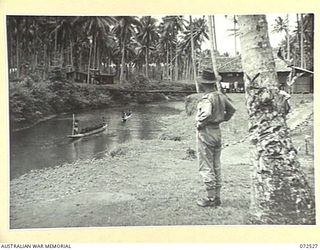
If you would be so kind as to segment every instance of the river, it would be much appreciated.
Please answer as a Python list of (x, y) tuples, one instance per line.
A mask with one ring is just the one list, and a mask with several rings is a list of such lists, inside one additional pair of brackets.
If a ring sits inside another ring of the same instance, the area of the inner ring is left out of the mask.
[[(68, 114), (60, 115), (54, 118), (40, 123), (30, 128), (23, 130), (10, 133), (10, 179), (16, 178), (34, 169), (38, 169), (56, 166), (67, 163), (71, 163), (79, 159), (90, 159), (102, 157), (106, 152), (110, 150), (118, 144), (126, 142), (133, 139), (147, 140), (157, 138), (165, 128), (164, 124), (160, 121), (165, 116), (177, 114), (182, 111), (177, 108), (182, 103), (176, 102), (161, 102), (163, 103), (144, 104), (140, 104), (123, 107), (102, 109), (76, 113), (76, 117), (80, 122), (80, 126), (87, 126), (101, 122), (101, 118), (104, 117), (108, 125), (107, 130), (101, 133), (75, 140), (67, 138), (67, 135), (71, 133), (72, 127), (72, 115)], [(121, 111), (130, 109), (133, 113), (132, 117), (123, 123), (121, 119)]]

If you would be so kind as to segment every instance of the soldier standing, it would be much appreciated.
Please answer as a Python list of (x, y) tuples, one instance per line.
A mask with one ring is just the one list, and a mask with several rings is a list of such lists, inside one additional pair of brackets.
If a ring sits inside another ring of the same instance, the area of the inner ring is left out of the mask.
[(201, 92), (205, 92), (205, 94), (199, 102), (197, 108), (197, 113), (196, 117), (197, 125), (197, 135), (199, 171), (201, 177), (204, 183), (207, 194), (207, 197), (199, 200), (197, 204), (202, 207), (216, 207), (221, 205), (220, 195), (221, 187), (221, 166), (220, 162), (221, 148), (221, 138), (220, 123), (230, 120), (236, 110), (227, 97), (223, 93), (216, 91), (215, 84), (218, 80), (213, 72), (208, 70), (203, 70), (202, 75), (197, 80)]

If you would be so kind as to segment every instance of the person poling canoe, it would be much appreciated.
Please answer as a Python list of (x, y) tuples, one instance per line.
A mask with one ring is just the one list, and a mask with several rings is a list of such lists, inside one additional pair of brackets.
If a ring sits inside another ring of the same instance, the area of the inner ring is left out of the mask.
[(72, 139), (80, 138), (86, 136), (92, 135), (103, 131), (107, 128), (107, 125), (103, 116), (102, 121), (102, 123), (97, 124), (93, 126), (88, 127), (81, 129), (79, 127), (79, 120), (75, 119), (73, 114), (73, 127), (72, 134), (67, 136), (70, 138), (74, 138)]
[(122, 121), (125, 122), (126, 122), (126, 120), (130, 118), (132, 116), (132, 112), (130, 110), (127, 112), (122, 111)]

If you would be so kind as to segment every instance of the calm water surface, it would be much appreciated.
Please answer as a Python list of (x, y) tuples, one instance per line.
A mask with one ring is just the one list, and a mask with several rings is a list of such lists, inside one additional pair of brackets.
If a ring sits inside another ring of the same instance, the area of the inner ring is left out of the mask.
[[(136, 105), (128, 107), (110, 108), (77, 113), (76, 117), (80, 122), (80, 126), (92, 125), (100, 122), (103, 115), (108, 124), (107, 130), (98, 134), (76, 140), (68, 139), (67, 135), (71, 133), (72, 127), (72, 115), (62, 115), (48, 121), (42, 122), (31, 128), (11, 133), (10, 138), (10, 179), (15, 178), (33, 169), (37, 169), (56, 166), (61, 164), (74, 162), (79, 159), (89, 159), (102, 157), (106, 152), (118, 144), (134, 139), (146, 140), (156, 138), (165, 128), (161, 119), (167, 116), (177, 114), (182, 111), (176, 109), (178, 102), (168, 102), (164, 103)], [(132, 109), (133, 115), (127, 122), (123, 123), (121, 119), (121, 110)]]

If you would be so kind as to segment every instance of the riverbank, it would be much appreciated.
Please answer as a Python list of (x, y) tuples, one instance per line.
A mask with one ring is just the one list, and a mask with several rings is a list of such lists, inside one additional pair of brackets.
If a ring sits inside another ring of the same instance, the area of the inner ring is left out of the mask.
[[(166, 129), (156, 140), (134, 140), (125, 144), (120, 144), (115, 148), (105, 153), (103, 159), (78, 161), (74, 163), (41, 170), (34, 170), (10, 182), (10, 228), (45, 228), (78, 227), (139, 226), (174, 225), (241, 225), (246, 223), (246, 218), (249, 207), (250, 193), (250, 158), (248, 148), (248, 141), (242, 139), (246, 136), (247, 120), (243, 94), (234, 94), (230, 96), (236, 105), (238, 111), (229, 123), (223, 124), (222, 129), (224, 141), (224, 149), (222, 153), (222, 177), (223, 181), (222, 196), (222, 206), (216, 209), (204, 208), (199, 208), (195, 202), (204, 191), (198, 174), (197, 163), (195, 156), (195, 140), (194, 117), (186, 115), (182, 102), (180, 115), (167, 116), (162, 122), (166, 125)], [(310, 140), (308, 154), (305, 149), (305, 134), (313, 138), (312, 95), (295, 95), (292, 99), (293, 109), (298, 111), (291, 115), (294, 119), (288, 121), (289, 125), (295, 122), (292, 135), (302, 167), (306, 173), (312, 189), (314, 189), (313, 146), (313, 140)]]
[[(63, 113), (68, 113), (77, 112), (82, 110), (86, 110), (110, 107), (115, 107), (121, 105), (133, 103), (146, 103), (155, 102), (173, 99), (181, 99), (184, 95), (180, 93), (179, 95), (172, 94), (152, 93), (145, 94), (141, 93), (128, 93), (112, 90), (105, 85), (98, 85), (73, 83), (66, 81), (60, 81), (34, 82), (30, 79), (20, 82), (10, 82), (9, 87), (10, 121), (10, 130), (15, 131), (31, 127), (42, 121)], [(115, 89), (148, 90), (158, 89), (162, 90), (193, 91), (195, 88), (193, 84), (180, 82), (150, 82), (145, 79), (138, 79), (140, 80), (120, 85), (114, 83), (111, 87)]]

